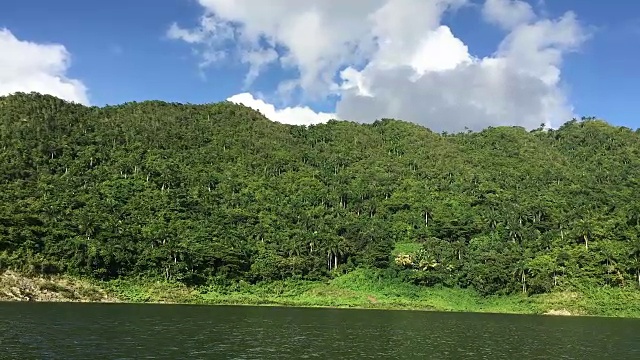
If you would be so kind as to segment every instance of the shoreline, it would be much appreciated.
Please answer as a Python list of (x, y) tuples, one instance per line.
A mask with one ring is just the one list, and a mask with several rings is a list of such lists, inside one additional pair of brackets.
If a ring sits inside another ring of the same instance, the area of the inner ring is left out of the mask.
[(427, 288), (397, 282), (371, 281), (366, 271), (356, 271), (325, 282), (285, 281), (252, 285), (245, 284), (234, 288), (191, 288), (178, 283), (148, 280), (121, 279), (106, 282), (65, 276), (53, 276), (47, 277), (22, 275), (11, 271), (0, 272), (0, 302), (96, 303), (109, 304), (203, 305), (230, 306), (259, 306), (264, 307), (414, 311), (439, 312), (460, 312), (511, 315), (539, 315), (550, 316), (640, 318), (640, 300), (640, 292), (636, 290), (613, 290), (628, 297), (621, 300), (616, 294), (604, 293), (585, 294), (574, 292), (560, 292), (530, 296), (514, 295), (483, 297), (468, 289), (436, 288)]
[(533, 316), (568, 317), (573, 317), (575, 318), (586, 317), (636, 319), (636, 317), (625, 317), (601, 315), (581, 314), (571, 313), (565, 310), (553, 310), (543, 313), (513, 312), (494, 312), (466, 310), (447, 310), (424, 308), (419, 308), (375, 307), (336, 305), (338, 306), (320, 305), (301, 305), (283, 304), (275, 302), (263, 303), (258, 304), (254, 303), (212, 303), (168, 302), (164, 301), (154, 302), (111, 301), (101, 301), (65, 300), (57, 301), (43, 300), (25, 301), (0, 299), (0, 304), (5, 303), (34, 303), (57, 304), (78, 304), (123, 305), (160, 305), (198, 306), (205, 307), (209, 306), (250, 307), (259, 307), (305, 309), (322, 309), (345, 310), (395, 311), (433, 312), (434, 313), (462, 313), (496, 315)]
[(93, 304), (116, 305), (170, 305), (193, 306), (225, 306), (248, 307), (298, 308), (301, 309), (324, 309), (347, 310), (397, 311), (435, 312), (438, 313), (469, 313), (499, 315), (517, 315), (540, 316), (556, 316), (579, 317), (613, 317), (613, 316), (578, 314), (574, 314), (566, 312), (552, 310), (548, 312), (539, 314), (535, 313), (490, 312), (476, 311), (450, 310), (444, 310), (428, 308), (418, 308), (408, 307), (404, 308), (392, 307), (374, 307), (358, 306), (338, 305), (334, 306), (326, 305), (306, 305), (284, 304), (276, 302), (258, 303), (214, 303), (180, 302), (155, 301), (147, 302), (119, 301), (121, 300), (112, 301), (70, 300), (28, 300), (30, 301), (0, 299), (0, 303), (36, 303), (59, 304)]

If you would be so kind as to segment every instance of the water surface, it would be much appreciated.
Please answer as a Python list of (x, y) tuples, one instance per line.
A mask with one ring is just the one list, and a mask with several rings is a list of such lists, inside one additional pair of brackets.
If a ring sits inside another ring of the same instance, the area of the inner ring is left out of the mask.
[(640, 359), (640, 321), (633, 319), (586, 318), (402, 311), (350, 310), (227, 306), (31, 303), (0, 303), (0, 358), (17, 359), (341, 359)]

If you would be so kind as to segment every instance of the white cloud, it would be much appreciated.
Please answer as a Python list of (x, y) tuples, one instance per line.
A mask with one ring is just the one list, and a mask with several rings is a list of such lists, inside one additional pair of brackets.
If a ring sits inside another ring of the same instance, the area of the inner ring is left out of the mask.
[(308, 107), (289, 107), (282, 109), (276, 109), (274, 105), (267, 103), (261, 99), (257, 99), (252, 95), (248, 93), (241, 93), (228, 98), (227, 101), (244, 105), (260, 112), (270, 120), (286, 124), (297, 125), (309, 125), (327, 122), (332, 119), (337, 119), (336, 115), (331, 113), (316, 112)]
[(482, 10), (482, 14), (486, 20), (507, 29), (511, 29), (519, 25), (528, 23), (536, 18), (536, 16), (530, 4), (524, 1), (512, 0), (486, 0)]
[(40, 44), (17, 39), (7, 28), (0, 29), (0, 95), (6, 95), (17, 92), (37, 92), (56, 96), (63, 99), (84, 104), (89, 104), (87, 89), (81, 81), (67, 77), (66, 73), (70, 65), (70, 55), (64, 46), (57, 44)]
[(531, 6), (521, 0), (486, 0), (479, 15), (489, 23), (499, 26), (508, 33), (491, 57), (479, 58), (472, 55), (463, 41), (455, 36), (451, 28), (440, 23), (443, 14), (466, 4), (468, 0), (274, 0), (267, 2), (259, 0), (199, 0), (205, 11), (197, 28), (188, 30), (175, 25), (169, 29), (169, 35), (196, 45), (201, 54), (223, 51), (250, 65), (246, 86), (269, 65), (274, 64), (297, 71), (299, 76), (292, 79), (283, 79), (278, 90), (302, 89), (306, 99), (334, 93), (340, 97), (335, 111), (339, 118), (360, 121), (372, 121), (386, 116), (420, 123), (435, 130), (459, 131), (465, 128), (480, 129), (490, 125), (517, 124), (531, 129), (543, 122), (553, 125), (572, 117), (572, 109), (562, 90), (560, 71), (564, 55), (576, 49), (585, 39), (584, 31), (571, 11), (556, 19), (544, 19), (535, 14)]
[[(459, 65), (465, 63), (470, 63), (472, 59), (469, 54), (467, 46), (459, 39), (455, 38), (451, 32), (450, 28), (446, 26), (440, 26), (428, 34), (419, 45), (416, 52), (411, 60), (411, 66), (415, 71), (418, 77), (423, 75), (429, 71), (441, 71), (454, 69)], [(434, 54), (439, 54), (439, 56), (434, 56)]]

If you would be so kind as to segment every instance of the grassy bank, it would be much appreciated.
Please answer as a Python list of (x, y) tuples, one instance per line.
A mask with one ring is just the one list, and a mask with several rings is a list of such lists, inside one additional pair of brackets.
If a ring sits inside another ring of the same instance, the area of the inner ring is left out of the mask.
[(628, 317), (640, 317), (640, 292), (632, 289), (585, 289), (530, 296), (518, 295), (483, 297), (468, 289), (436, 288), (427, 288), (405, 283), (391, 279), (382, 279), (362, 269), (326, 282), (284, 281), (253, 285), (240, 283), (232, 287), (212, 287), (191, 289), (177, 283), (157, 282), (144, 282), (125, 280), (114, 281), (104, 284), (107, 291), (123, 301), (138, 302), (158, 302), (204, 304), (273, 305), (319, 307), (398, 309), (531, 314), (590, 315)]
[[(483, 297), (468, 289), (428, 288), (403, 283), (398, 280), (380, 278), (374, 274), (361, 269), (326, 282), (284, 281), (252, 285), (241, 283), (230, 286), (214, 286), (198, 288), (189, 288), (178, 283), (144, 280), (120, 280), (105, 282), (95, 282), (76, 280), (71, 289), (94, 289), (83, 293), (93, 294), (93, 299), (82, 295), (82, 291), (74, 290), (75, 298), (68, 301), (116, 301), (140, 303), (234, 304), (239, 305), (271, 305), (317, 307), (396, 309), (533, 314), (586, 315), (626, 317), (640, 317), (640, 291), (632, 289), (585, 289), (530, 296), (518, 295)], [(66, 282), (68, 289), (70, 281), (67, 277), (47, 280), (52, 283)], [(66, 301), (60, 298), (36, 298), (32, 300)], [(9, 299), (4, 300), (25, 300), (16, 298)]]

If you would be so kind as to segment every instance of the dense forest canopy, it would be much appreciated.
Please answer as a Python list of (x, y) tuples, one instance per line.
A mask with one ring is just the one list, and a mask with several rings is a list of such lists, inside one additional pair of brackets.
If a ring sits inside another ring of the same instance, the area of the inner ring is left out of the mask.
[(417, 284), (471, 287), (484, 294), (549, 292), (583, 282), (595, 286), (638, 286), (640, 278), (640, 133), (591, 118), (570, 121), (555, 130), (496, 127), (477, 132), (438, 134), (412, 123), (386, 119), (368, 125), (341, 121), (306, 127), (273, 123), (254, 110), (226, 102), (206, 106), (149, 101), (102, 107), (87, 107), (44, 95), (20, 93), (0, 98), (0, 267), (39, 273), (62, 273), (106, 279), (135, 276), (162, 277), (191, 285), (244, 281), (253, 282), (292, 278), (318, 280), (359, 267), (376, 268)]

